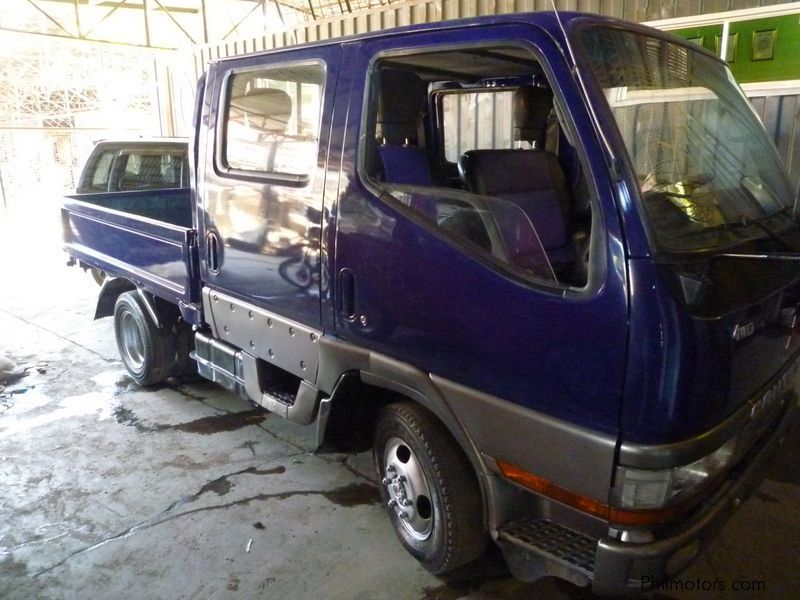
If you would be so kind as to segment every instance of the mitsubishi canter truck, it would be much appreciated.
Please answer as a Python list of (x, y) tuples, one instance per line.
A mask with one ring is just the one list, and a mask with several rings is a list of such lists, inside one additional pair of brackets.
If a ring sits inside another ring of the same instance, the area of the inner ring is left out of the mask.
[(319, 447), (373, 447), (377, 480), (387, 513), (402, 544), (435, 575), (476, 560), (489, 541), (499, 544), (514, 575), (526, 581), (552, 574), (609, 595), (638, 590), (684, 569), (759, 482), (767, 459), (785, 434), (796, 401), (800, 236), (793, 191), (774, 148), (726, 64), (700, 47), (648, 28), (595, 15), (537, 13), (428, 24), (213, 61), (198, 86), (190, 188), (72, 195), (62, 206), (65, 247), (73, 262), (108, 272), (95, 317), (113, 316), (121, 359), (133, 379), (146, 386), (191, 368), (275, 414), (316, 428)]

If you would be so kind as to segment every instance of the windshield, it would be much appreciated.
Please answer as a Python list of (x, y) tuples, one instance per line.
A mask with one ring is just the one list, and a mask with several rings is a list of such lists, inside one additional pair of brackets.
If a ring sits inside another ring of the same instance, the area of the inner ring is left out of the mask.
[(770, 230), (785, 228), (793, 223), (788, 209), (792, 196), (787, 177), (772, 145), (745, 96), (735, 84), (727, 67), (711, 57), (682, 45), (637, 32), (594, 26), (580, 31), (579, 40), (584, 60), (595, 74), (613, 114), (637, 177), (646, 214), (659, 249), (671, 252), (690, 252), (725, 247), (768, 235)]

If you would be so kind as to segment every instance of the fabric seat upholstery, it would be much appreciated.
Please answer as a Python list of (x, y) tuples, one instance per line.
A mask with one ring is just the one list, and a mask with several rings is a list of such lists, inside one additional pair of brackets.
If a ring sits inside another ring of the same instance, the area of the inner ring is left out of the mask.
[[(394, 69), (385, 69), (381, 74), (381, 92), (379, 97), (376, 135), (381, 144), (375, 147), (383, 182), (401, 185), (415, 185), (428, 187), (436, 185), (426, 150), (420, 146), (423, 128), (421, 122), (427, 100), (427, 85), (413, 72)], [(437, 211), (435, 199), (423, 194), (413, 194), (409, 206), (432, 220), (436, 221)]]
[(552, 264), (567, 266), (575, 261), (576, 253), (569, 234), (570, 196), (563, 172), (556, 155), (543, 149), (546, 142), (549, 118), (553, 107), (551, 90), (539, 87), (525, 86), (516, 90), (514, 97), (515, 140), (529, 143), (533, 149), (470, 150), (460, 157), (458, 163), (459, 173), (466, 187), (474, 193), (501, 198), (518, 206), (530, 220)]
[(575, 253), (568, 233), (565, 200), (568, 196), (564, 177), (556, 157), (551, 153), (535, 150), (475, 150), (465, 153), (459, 160), (459, 169), (468, 188), (474, 193), (500, 198), (518, 206), (531, 221), (551, 262), (555, 264), (565, 264), (574, 261)]

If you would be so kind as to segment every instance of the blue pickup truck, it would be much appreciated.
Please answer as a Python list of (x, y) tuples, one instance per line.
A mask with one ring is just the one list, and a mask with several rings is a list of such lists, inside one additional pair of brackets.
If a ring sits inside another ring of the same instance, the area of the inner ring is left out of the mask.
[(215, 61), (198, 84), (190, 188), (76, 195), (62, 207), (65, 248), (72, 260), (111, 274), (100, 294), (95, 318), (113, 316), (121, 357), (132, 378), (145, 386), (192, 369), (276, 414), (316, 429), (319, 447), (373, 448), (381, 496), (401, 543), (434, 574), (448, 572), (479, 557), (489, 539), (500, 546), (514, 575), (526, 581), (553, 574), (607, 595), (640, 590), (685, 568), (760, 480), (765, 463), (787, 430), (794, 407), (800, 336), (796, 335), (800, 297), (800, 236), (793, 190), (765, 131), (724, 63), (703, 49), (652, 29), (597, 16), (535, 13), (417, 26)]

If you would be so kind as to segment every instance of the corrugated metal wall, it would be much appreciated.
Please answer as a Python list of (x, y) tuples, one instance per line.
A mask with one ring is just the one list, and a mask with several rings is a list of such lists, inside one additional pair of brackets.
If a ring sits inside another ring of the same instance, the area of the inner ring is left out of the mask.
[[(304, 43), (409, 25), (477, 16), (552, 10), (551, 0), (410, 0), (403, 4), (394, 4), (370, 11), (310, 22), (291, 29), (249, 39), (226, 42), (197, 49), (192, 56), (193, 69), (189, 72), (180, 67), (173, 69), (173, 88), (183, 88), (183, 103), (177, 97), (172, 109), (177, 131), (169, 133), (189, 134), (191, 107), (181, 105), (193, 94), (195, 82), (210, 60)], [(588, 12), (623, 18), (633, 21), (648, 21), (788, 3), (774, 0), (555, 0), (559, 10)], [(796, 186), (800, 176), (800, 95), (778, 95), (767, 97), (756, 93), (750, 94), (757, 109), (788, 167)], [(183, 67), (190, 62), (184, 60)]]
[[(301, 43), (334, 38), (401, 26), (477, 16), (552, 10), (551, 0), (410, 0), (403, 4), (393, 4), (366, 12), (355, 13), (307, 23), (301, 26), (255, 38), (211, 45), (200, 49), (195, 53), (195, 75), (199, 76), (208, 60)], [(558, 10), (596, 13), (640, 22), (787, 3), (773, 0), (554, 0)]]

